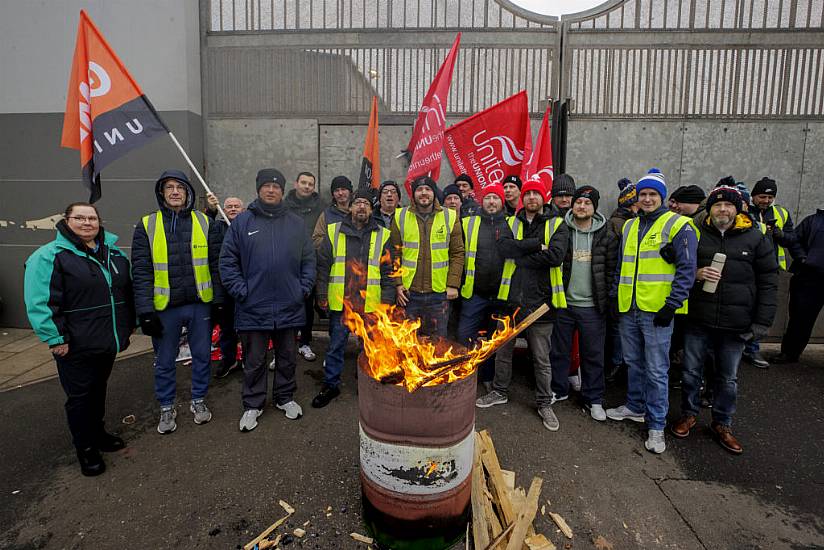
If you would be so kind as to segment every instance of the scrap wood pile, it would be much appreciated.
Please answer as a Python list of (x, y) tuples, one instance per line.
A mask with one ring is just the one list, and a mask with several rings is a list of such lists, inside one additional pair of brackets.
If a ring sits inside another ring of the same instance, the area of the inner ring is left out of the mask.
[[(543, 480), (537, 477), (533, 479), (527, 492), (521, 487), (515, 487), (515, 473), (501, 468), (491, 437), (485, 429), (476, 434), (472, 480), (472, 537), (475, 550), (556, 550), (556, 546), (542, 534), (537, 534), (532, 525), (538, 511), (540, 495)], [(570, 540), (574, 534), (560, 515), (549, 512), (550, 516), (563, 534)], [(540, 507), (543, 515), (546, 511), (546, 505)]]

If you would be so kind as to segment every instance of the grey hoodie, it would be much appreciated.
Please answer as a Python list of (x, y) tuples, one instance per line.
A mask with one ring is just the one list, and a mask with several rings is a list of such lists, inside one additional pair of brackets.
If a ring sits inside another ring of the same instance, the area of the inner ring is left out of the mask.
[(594, 214), (590, 228), (585, 230), (581, 229), (575, 224), (571, 208), (564, 217), (564, 221), (570, 229), (569, 235), (570, 243), (570, 248), (572, 259), (569, 284), (566, 290), (566, 297), (568, 305), (579, 307), (595, 307), (595, 301), (593, 293), (592, 276), (592, 251), (593, 233), (605, 225), (606, 221), (605, 217), (598, 212)]

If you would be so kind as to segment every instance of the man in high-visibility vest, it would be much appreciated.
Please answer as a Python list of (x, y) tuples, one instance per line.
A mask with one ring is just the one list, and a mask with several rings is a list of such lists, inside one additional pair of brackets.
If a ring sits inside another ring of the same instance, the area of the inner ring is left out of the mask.
[(344, 367), (344, 353), (349, 333), (344, 317), (347, 313), (347, 308), (355, 314), (363, 316), (375, 311), (380, 303), (389, 304), (395, 300), (395, 282), (390, 276), (392, 269), (389, 238), (391, 231), (379, 225), (372, 211), (373, 194), (369, 188), (358, 188), (350, 207), (350, 216), (340, 222), (328, 225), (327, 237), (318, 250), (318, 274), (316, 282), (317, 301), (320, 307), (329, 312), (329, 345), (325, 357), (323, 386), (312, 402), (313, 408), (321, 408), (340, 395), (341, 374)]
[(458, 299), (464, 263), (464, 249), (460, 219), (455, 211), (441, 207), (435, 196), (437, 186), (434, 180), (427, 176), (421, 176), (411, 183), (412, 205), (397, 210), (391, 229), (391, 241), (394, 258), (399, 260), (402, 276), (396, 287), (396, 303), (405, 308), (407, 318), (421, 321), (420, 331), (422, 335), (445, 337), (447, 332), (448, 300)]
[(654, 168), (636, 184), (640, 215), (624, 224), (619, 259), (619, 267), (616, 271), (617, 305), (620, 316), (620, 331), (624, 361), (628, 366), (628, 387), (626, 404), (606, 411), (607, 417), (613, 420), (629, 420), (647, 423), (648, 433), (645, 448), (651, 452), (662, 454), (666, 448), (664, 433), (668, 408), (668, 385), (669, 351), (675, 313), (686, 313), (687, 298), (695, 280), (697, 239), (695, 231), (688, 218), (669, 211), (664, 203), (667, 193), (665, 179), (658, 169)]
[[(769, 177), (762, 177), (754, 186), (751, 193), (752, 207), (751, 212), (757, 221), (766, 225), (767, 234), (772, 238), (778, 263), (781, 270), (787, 271), (790, 254), (794, 258), (800, 255), (800, 249), (796, 241), (793, 223), (789, 211), (785, 208), (774, 203), (777, 193), (777, 183)], [(760, 344), (759, 339), (755, 338), (746, 344), (743, 354), (743, 358), (755, 367), (765, 369), (769, 367), (769, 363), (760, 352)]]
[[(492, 320), (492, 315), (498, 312), (499, 307), (498, 296), (504, 268), (505, 258), (498, 249), (497, 243), (504, 237), (511, 237), (512, 233), (504, 213), (504, 189), (499, 183), (485, 188), (481, 202), (482, 210), (479, 215), (462, 218), (465, 254), (465, 269), (464, 280), (461, 290), (461, 308), (457, 331), (458, 342), (469, 347), (479, 338), (481, 331), (491, 334), (495, 330), (496, 322)], [(494, 361), (489, 360), (479, 367), (479, 378), (481, 382), (491, 384), (494, 373)]]
[[(529, 180), (523, 183), (521, 196), (523, 206), (516, 215), (508, 220), (513, 235), (502, 235), (498, 243), (499, 249), (506, 260), (497, 299), (505, 301), (511, 313), (517, 310), (517, 322), (544, 304), (550, 304), (552, 309), (524, 331), (532, 353), (536, 384), (536, 406), (544, 427), (551, 431), (558, 431), (559, 422), (552, 409), (553, 397), (551, 388), (550, 341), (556, 309), (566, 307), (561, 267), (569, 245), (569, 230), (561, 217), (548, 217), (543, 213), (546, 192), (542, 181)], [(514, 339), (500, 348), (496, 354), (494, 378), (491, 391), (476, 401), (476, 407), (484, 408), (507, 403), (509, 386), (512, 375), (512, 357), (515, 344)]]
[(210, 379), (211, 317), (221, 318), (223, 295), (218, 275), (218, 260), (222, 237), (219, 225), (201, 212), (194, 210), (195, 191), (184, 172), (169, 170), (160, 175), (155, 188), (159, 210), (144, 216), (135, 228), (132, 246), (132, 266), (136, 311), (143, 333), (151, 337), (155, 354), (155, 394), (160, 406), (160, 419), (157, 429), (162, 435), (176, 430), (176, 361), (181, 333), (185, 326), (192, 359), (192, 381), (190, 410), (196, 424), (206, 423), (213, 417), (205, 402)]

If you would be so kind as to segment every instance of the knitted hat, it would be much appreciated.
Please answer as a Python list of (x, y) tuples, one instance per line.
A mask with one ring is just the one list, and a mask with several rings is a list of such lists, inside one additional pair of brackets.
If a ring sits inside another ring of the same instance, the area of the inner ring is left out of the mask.
[(371, 187), (362, 186), (364, 187), (360, 187), (356, 190), (352, 199), (352, 204), (358, 199), (366, 199), (373, 206), (375, 197), (374, 191)]
[(462, 173), (455, 178), (454, 183), (456, 184), (460, 181), (464, 181), (468, 183), (469, 183), (470, 187), (474, 189), (474, 183), (472, 179), (468, 174), (464, 173)]
[(665, 179), (663, 175), (658, 168), (651, 168), (645, 176), (640, 179), (636, 185), (636, 190), (638, 194), (645, 189), (651, 189), (657, 192), (661, 196), (662, 200), (666, 198), (667, 194), (667, 189)]
[(435, 193), (437, 189), (437, 184), (431, 177), (427, 176), (420, 176), (414, 180), (411, 184), (411, 188), (413, 195), (418, 187), (424, 185), (429, 187)]
[(637, 202), (637, 194), (635, 186), (628, 178), (622, 178), (616, 183), (619, 189), (618, 204), (621, 207), (628, 208)]
[(736, 182), (736, 188), (742, 196), (743, 201), (748, 204), (750, 203), (751, 199), (751, 194), (747, 186), (742, 182)]
[(705, 191), (696, 185), (690, 185), (686, 186), (679, 186), (671, 195), (671, 199), (681, 203), (694, 204), (700, 204), (706, 197)]
[(589, 199), (592, 203), (595, 210), (597, 210), (600, 197), (598, 190), (593, 187), (588, 185), (584, 185), (576, 189), (573, 195), (573, 204), (580, 198), (585, 198)]
[(501, 183), (502, 186), (507, 183), (514, 183), (520, 190), (522, 187), (523, 183), (520, 177), (516, 175), (510, 175), (505, 178), (504, 179)]
[(756, 196), (762, 194), (770, 195), (774, 197), (777, 195), (777, 186), (776, 181), (768, 177), (764, 177), (755, 184), (752, 190), (752, 196)]
[(505, 198), (503, 186), (500, 184), (495, 184), (483, 188), (482, 195), (484, 198), (488, 194), (495, 194), (500, 198), (502, 203), (505, 203)]
[(552, 191), (551, 193), (553, 197), (560, 196), (573, 196), (576, 188), (574, 179), (569, 174), (561, 174), (554, 179), (552, 185)]
[(458, 186), (454, 183), (446, 186), (443, 191), (443, 197), (444, 199), (448, 196), (453, 194), (458, 196), (462, 203), (463, 201), (463, 197), (461, 192)]
[(736, 183), (734, 178), (730, 175), (722, 178), (716, 183), (715, 187), (723, 186), (734, 187), (735, 187)]
[(725, 186), (721, 186), (713, 189), (709, 196), (707, 198), (706, 206), (709, 211), (716, 202), (725, 201), (734, 204), (737, 212), (740, 213), (743, 207), (743, 199), (740, 192), (735, 187)]
[(263, 185), (269, 183), (273, 183), (279, 186), (284, 193), (285, 191), (286, 181), (284, 175), (279, 170), (272, 168), (265, 169), (261, 169), (257, 174), (256, 179), (256, 192), (259, 192)]
[(338, 189), (342, 188), (347, 189), (351, 192), (353, 191), (353, 186), (351, 181), (346, 176), (340, 175), (333, 178), (331, 184), (331, 192), (334, 193)]
[(399, 197), (401, 196), (401, 191), (399, 185), (395, 181), (391, 180), (386, 180), (380, 184), (378, 195), (387, 187), (394, 187)]
[(534, 180), (530, 179), (523, 183), (521, 190), (521, 199), (530, 191), (534, 191), (538, 192), (541, 196), (545, 203), (547, 199), (547, 195), (545, 187), (543, 183), (538, 180)]

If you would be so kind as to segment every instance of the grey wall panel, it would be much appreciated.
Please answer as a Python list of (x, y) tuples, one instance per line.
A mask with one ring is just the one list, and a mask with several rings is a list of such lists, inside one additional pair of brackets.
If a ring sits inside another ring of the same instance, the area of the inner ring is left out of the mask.
[(567, 159), (567, 172), (574, 177), (577, 185), (590, 184), (598, 188), (601, 194), (600, 210), (608, 216), (615, 207), (618, 194), (617, 180), (625, 176), (636, 182), (651, 167), (658, 167), (664, 175), (669, 189), (673, 191), (680, 183), (680, 166), (682, 143), (681, 123), (665, 121), (596, 121), (594, 120), (569, 120)]
[(807, 126), (803, 174), (801, 189), (802, 200), (800, 202), (797, 218), (799, 222), (804, 217), (815, 212), (816, 208), (824, 208), (824, 123), (814, 123), (810, 122)]
[(218, 119), (208, 121), (206, 125), (207, 137), (207, 172), (210, 185), (221, 199), (229, 195), (236, 195), (248, 202), (255, 197), (255, 175), (260, 168), (274, 167), (282, 171), (291, 186), (298, 172), (305, 170), (318, 173), (318, 126), (316, 120), (306, 119), (276, 120), (272, 119)]
[(690, 122), (685, 123), (684, 146), (682, 169), (682, 182), (689, 184), (696, 184), (706, 189), (713, 187), (722, 176), (731, 175), (738, 181), (743, 181), (751, 188), (762, 176), (769, 176), (776, 180), (778, 187), (777, 202), (787, 208), (795, 220), (799, 202), (800, 175), (804, 142), (804, 122), (771, 122), (767, 123), (745, 122)]

